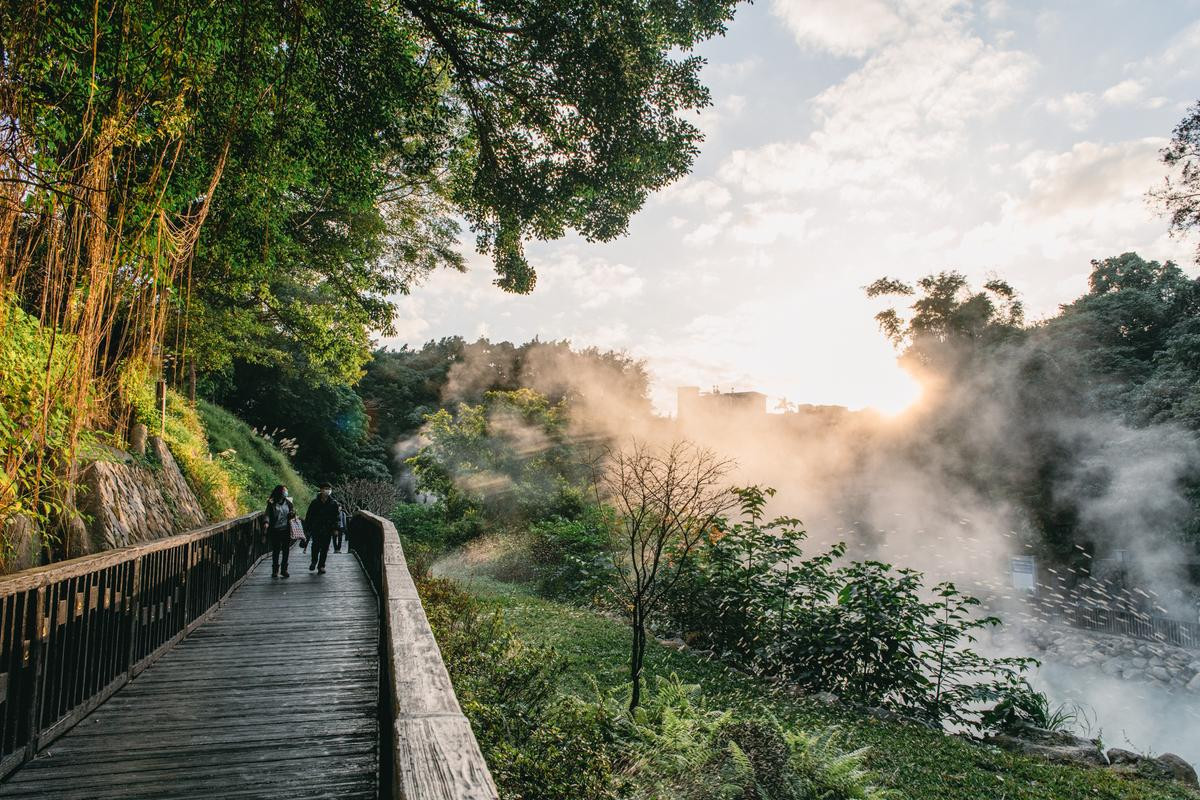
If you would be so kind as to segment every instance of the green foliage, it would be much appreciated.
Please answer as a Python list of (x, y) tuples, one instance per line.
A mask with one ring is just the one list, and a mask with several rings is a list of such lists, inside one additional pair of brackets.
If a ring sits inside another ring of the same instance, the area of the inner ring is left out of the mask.
[[(865, 750), (860, 765), (875, 775), (875, 783), (914, 800), (1193, 800), (1193, 792), (1179, 784), (1138, 780), (1106, 770), (1049, 764), (1043, 760), (986, 747), (921, 726), (881, 720), (838, 705), (830, 706), (782, 690), (774, 683), (731, 668), (706, 654), (663, 647), (651, 641), (646, 654), (647, 671), (656, 675), (678, 675), (681, 683), (701, 685), (706, 709), (732, 712), (735, 718), (776, 718), (786, 732), (839, 730), (834, 742), (840, 752)], [(602, 694), (626, 691), (629, 644), (628, 625), (603, 614), (545, 600), (526, 589), (475, 577), (470, 582), (471, 591), (490, 606), (502, 608), (509, 623), (532, 645), (551, 647), (568, 661), (569, 669), (560, 676), (560, 690), (588, 700), (595, 698), (597, 683)], [(655, 796), (656, 800), (680, 797), (666, 792)]]
[[(236, 467), (231, 459), (213, 458), (205, 431), (197, 412), (183, 396), (168, 388), (165, 421), (159, 408), (153, 401), (153, 388), (148, 391), (143, 390), (134, 392), (136, 419), (147, 426), (151, 435), (161, 434), (208, 519), (219, 520), (236, 516), (249, 505), (243, 502), (248, 474)], [(151, 404), (144, 405), (147, 398)]]
[(967, 343), (993, 345), (1007, 340), (1019, 333), (1024, 320), (1023, 307), (1011, 286), (1000, 280), (990, 280), (981, 292), (972, 292), (964, 274), (951, 271), (921, 277), (915, 288), (895, 279), (881, 278), (865, 288), (868, 297), (919, 295), (912, 305), (912, 316), (906, 322), (894, 308), (881, 312), (875, 316), (886, 336), (896, 345), (905, 347), (905, 356), (924, 366), (937, 365), (956, 358), (962, 345)]
[(416, 575), (427, 572), (433, 561), (448, 550), (478, 537), (483, 529), (482, 523), (475, 512), (469, 512), (456, 519), (450, 520), (446, 504), (440, 502), (433, 504), (400, 503), (393, 511), (390, 516), (402, 540), (410, 566)]
[(488, 518), (510, 526), (551, 516), (580, 507), (578, 488), (584, 476), (582, 463), (567, 429), (567, 403), (551, 404), (547, 398), (531, 389), (488, 392), (480, 405), (460, 404), (455, 413), (442, 409), (428, 416), (425, 434), (429, 442), (409, 463), (418, 478), (420, 488), (443, 499), (453, 519), (476, 507)]
[(1067, 730), (1079, 720), (1081, 712), (1077, 709), (1061, 704), (1057, 708), (1052, 708), (1046, 695), (1033, 689), (1024, 681), (1016, 681), (1004, 691), (1000, 702), (983, 712), (981, 721), (985, 728), (1006, 733), (1019, 733), (1022, 729), (1030, 726), (1051, 731)]
[(304, 477), (312, 484), (328, 481), (337, 484), (349, 479), (391, 480), (389, 449), (368, 434), (368, 418), (360, 397), (348, 386), (322, 381), (316, 376), (299, 375), (275, 368), (242, 366), (234, 370), (234, 384), (226, 391), (218, 393), (222, 404), (258, 430), (273, 432), (276, 437), (294, 440), (296, 446), (292, 461)]
[(1000, 620), (971, 613), (980, 601), (960, 593), (951, 583), (940, 583), (927, 592), (920, 573), (871, 560), (836, 566), (845, 549), (841, 544), (813, 557), (804, 557), (801, 545), (807, 535), (797, 520), (784, 517), (765, 522), (763, 508), (771, 490), (751, 487), (737, 490), (741, 505), (742, 521), (718, 528), (687, 563), (684, 576), (670, 597), (664, 615), (669, 624), (684, 632), (685, 638), (750, 671), (810, 690), (834, 692), (847, 701), (867, 706), (887, 706), (939, 726), (946, 723), (980, 729), (980, 704), (999, 700), (1021, 682), (1020, 673), (1033, 662), (1029, 659), (985, 658), (970, 648), (977, 630), (998, 624)]
[(852, 800), (881, 800), (889, 795), (873, 787), (860, 765), (867, 751), (841, 752), (829, 734), (814, 736), (783, 729), (771, 716), (739, 717), (728, 711), (711, 711), (697, 686), (686, 684), (675, 676), (658, 682), (632, 716), (626, 712), (627, 700), (613, 693), (588, 700), (559, 694), (558, 688), (568, 663), (552, 649), (528, 645), (500, 613), (470, 596), (450, 580), (422, 578), (417, 586), (464, 711), (468, 715), (503, 798), (660, 798), (778, 800)]
[(566, 663), (550, 648), (532, 647), (523, 642), (498, 611), (489, 609), (445, 579), (423, 579), (417, 586), (464, 713), (469, 718), (502, 797), (574, 800), (578, 798), (615, 798), (613, 768), (613, 724), (604, 709), (558, 698), (555, 688)]
[[(1182, 235), (1200, 228), (1200, 101), (1189, 108), (1185, 116), (1175, 128), (1171, 140), (1161, 152), (1162, 161), (1171, 171), (1162, 187), (1149, 193), (1169, 216), (1171, 232)], [(1200, 262), (1200, 249), (1197, 249), (1197, 261)]]
[[(0, 488), (0, 531), (13, 517), (22, 516), (42, 526), (64, 511), (63, 498), (68, 486), (64, 476), (73, 450), (73, 419), (69, 398), (65, 396), (65, 377), (73, 370), (70, 342), (48, 330), (14, 304), (7, 295), (0, 293), (0, 460), (3, 464), (3, 484)], [(9, 542), (5, 536), (0, 561), (7, 561)]]
[[(1154, 435), (1194, 446), (1200, 426), (1200, 281), (1189, 278), (1176, 264), (1144, 260), (1133, 252), (1092, 262), (1088, 292), (1039, 325), (1023, 328), (1019, 302), (1008, 285), (994, 281), (975, 293), (957, 272), (926, 276), (915, 287), (885, 278), (867, 287), (868, 295), (914, 297), (907, 322), (893, 308), (878, 317), (885, 334), (901, 349), (903, 361), (938, 389), (923, 400), (925, 414), (899, 444), (911, 457), (932, 465), (941, 479), (1011, 503), (1033, 525), (1037, 553), (1086, 575), (1090, 566), (1071, 563), (1079, 547), (1089, 552), (1095, 548), (1095, 526), (1082, 522), (1090, 499), (1104, 495), (1112, 480), (1113, 459), (1103, 451), (1115, 428), (1166, 424), (1189, 428), (1192, 434), (1160, 428)], [(1179, 472), (1184, 485), (1165, 487), (1191, 496), (1191, 507), (1164, 512), (1147, 527), (1166, 538), (1200, 537), (1200, 475), (1193, 466)], [(993, 427), (982, 422), (981, 407), (1005, 424)]]
[(356, 387), (371, 419), (372, 433), (391, 444), (413, 435), (424, 423), (425, 416), (443, 407), (452, 407), (458, 403), (477, 404), (485, 402), (487, 392), (529, 388), (546, 397), (552, 407), (566, 401), (577, 418), (592, 410), (601, 410), (607, 419), (617, 419), (622, 414), (649, 415), (648, 378), (643, 363), (622, 353), (591, 348), (573, 349), (568, 341), (548, 342), (536, 340), (519, 345), (482, 339), (469, 343), (456, 336), (426, 343), (421, 349), (378, 350), (366, 367), (366, 374)]
[(612, 542), (614, 526), (611, 509), (587, 505), (575, 518), (558, 516), (532, 523), (529, 530), (529, 548), (531, 558), (537, 570), (539, 589), (545, 596), (585, 603), (604, 603), (616, 581)]
[(239, 505), (244, 510), (256, 509), (263, 503), (277, 484), (288, 486), (289, 493), (298, 507), (306, 507), (314, 494), (313, 488), (297, 473), (287, 456), (271, 441), (255, 432), (249, 425), (215, 404), (200, 400), (196, 407), (211, 451), (232, 469), (241, 470)]
[(666, 797), (693, 800), (882, 800), (902, 796), (873, 786), (871, 775), (861, 767), (867, 750), (844, 752), (839, 748), (835, 731), (813, 734), (785, 729), (772, 715), (746, 716), (729, 711), (711, 711), (699, 685), (685, 684), (676, 674), (658, 680), (632, 715), (619, 716), (624, 705), (611, 700), (612, 714), (621, 721), (619, 736), (628, 743), (630, 761), (626, 769), (635, 787), (634, 798)]

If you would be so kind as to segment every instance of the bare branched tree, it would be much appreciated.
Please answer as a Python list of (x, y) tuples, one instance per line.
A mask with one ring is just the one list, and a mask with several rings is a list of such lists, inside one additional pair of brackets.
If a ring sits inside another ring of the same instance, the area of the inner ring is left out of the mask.
[(403, 489), (394, 482), (363, 479), (352, 479), (339, 484), (332, 493), (348, 513), (352, 514), (360, 510), (368, 511), (387, 518), (403, 500)]
[(593, 473), (597, 499), (614, 507), (618, 515), (618, 529), (614, 538), (614, 562), (618, 568), (620, 587), (628, 602), (632, 632), (630, 668), (631, 693), (630, 710), (637, 708), (640, 699), (647, 621), (678, 580), (691, 553), (720, 518), (737, 503), (724, 480), (735, 464), (710, 451), (682, 441), (661, 447), (635, 441), (622, 450), (611, 450)]

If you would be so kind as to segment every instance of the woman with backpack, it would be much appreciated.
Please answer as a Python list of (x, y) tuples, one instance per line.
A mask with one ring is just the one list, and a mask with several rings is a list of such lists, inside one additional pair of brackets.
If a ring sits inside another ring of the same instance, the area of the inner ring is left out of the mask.
[[(286, 487), (278, 484), (272, 492), (268, 501), (264, 517), (264, 524), (268, 532), (268, 539), (272, 553), (272, 577), (288, 578), (288, 560), (291, 543), (290, 521), (297, 517)], [(282, 564), (279, 562), (282, 551)]]

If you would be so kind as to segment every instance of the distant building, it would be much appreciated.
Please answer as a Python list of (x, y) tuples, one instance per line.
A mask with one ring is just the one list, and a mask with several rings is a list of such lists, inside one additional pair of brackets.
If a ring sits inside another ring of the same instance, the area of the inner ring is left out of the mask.
[(677, 389), (678, 397), (678, 405), (677, 418), (681, 421), (720, 416), (742, 416), (765, 417), (767, 413), (766, 395), (756, 391), (733, 392), (721, 392), (715, 389), (710, 393), (702, 393), (698, 387), (681, 387)]

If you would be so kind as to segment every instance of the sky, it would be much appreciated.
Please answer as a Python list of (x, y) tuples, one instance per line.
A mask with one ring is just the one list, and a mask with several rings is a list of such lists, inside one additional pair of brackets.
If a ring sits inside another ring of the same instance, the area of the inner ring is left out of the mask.
[(886, 302), (867, 299), (862, 288), (883, 274), (909, 281), (938, 270), (959, 269), (977, 285), (998, 274), (1022, 293), (1030, 320), (1044, 318), (1086, 291), (1090, 261), (1134, 250), (1146, 258), (1175, 260), (1195, 276), (1195, 242), (1168, 237), (1166, 220), (1144, 197), (1166, 174), (1157, 154), (1189, 106), (1200, 98), (1200, 0), (1067, 0), (1051, 3), (980, 0), (763, 0), (740, 8), (726, 35), (699, 48), (714, 104), (690, 115), (707, 136), (691, 175), (649, 197), (624, 237), (609, 243), (589, 243), (578, 237), (526, 246), (540, 279), (531, 296), (507, 295), (494, 286), (490, 261), (474, 253), (465, 234), (469, 271), (435, 273), (408, 296), (397, 297), (397, 335), (379, 340), (391, 348), (452, 335), (513, 341), (569, 339), (577, 345), (624, 350), (647, 361), (656, 408), (672, 414), (677, 386), (762, 391), (777, 400), (898, 411), (919, 393), (872, 319)]

